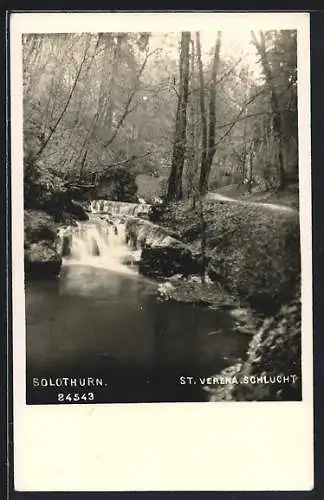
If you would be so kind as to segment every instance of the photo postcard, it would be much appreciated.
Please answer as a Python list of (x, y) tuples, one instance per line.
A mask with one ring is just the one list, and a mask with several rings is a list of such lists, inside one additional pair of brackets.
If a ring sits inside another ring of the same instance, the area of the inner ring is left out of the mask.
[[(15, 484), (18, 490), (42, 491), (217, 490), (311, 489), (313, 484), (312, 377), (312, 297), (309, 18), (304, 13), (250, 14), (140, 14), (12, 13), (10, 21), (12, 240)], [(231, 470), (232, 457), (240, 466)]]

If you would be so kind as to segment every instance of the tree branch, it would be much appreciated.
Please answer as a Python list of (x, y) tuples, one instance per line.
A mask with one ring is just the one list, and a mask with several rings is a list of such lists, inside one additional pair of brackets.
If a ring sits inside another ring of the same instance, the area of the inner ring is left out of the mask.
[(217, 142), (215, 146), (216, 148), (224, 138), (229, 135), (229, 134), (233, 128), (240, 120), (243, 113), (247, 107), (249, 105), (266, 90), (262, 89), (245, 102), (240, 111), (237, 115), (235, 119), (232, 123), (228, 129), (223, 135)]
[(117, 135), (119, 130), (128, 114), (133, 110), (129, 109), (133, 99), (138, 89), (138, 86), (140, 78), (144, 70), (149, 57), (159, 49), (154, 50), (156, 51), (150, 52), (152, 53), (147, 52), (141, 67), (137, 76), (135, 85), (128, 99), (123, 113), (121, 117), (118, 122), (113, 134), (112, 135), (108, 141), (104, 144), (104, 148), (107, 148), (115, 139)]
[(104, 168), (97, 170), (89, 172), (85, 175), (82, 177), (87, 178), (96, 173), (98, 173), (105, 172), (107, 169), (125, 164), (129, 162), (131, 160), (137, 160), (142, 159), (152, 154), (152, 152), (147, 152), (143, 155), (139, 156), (132, 156), (124, 160), (119, 161), (104, 167)]
[[(232, 67), (220, 77), (220, 78), (216, 80), (216, 86), (218, 85), (224, 80), (231, 74), (235, 71), (236, 67), (239, 65), (242, 60), (241, 58), (235, 63), (236, 64)], [(208, 88), (212, 82), (212, 78), (205, 83), (203, 88), (204, 90), (208, 89)], [(190, 92), (190, 94), (193, 94), (199, 91), (200, 91), (200, 86), (196, 88), (193, 88)]]
[(50, 132), (47, 138), (43, 143), (40, 149), (36, 155), (35, 154), (35, 159), (38, 159), (41, 155), (49, 142), (61, 121), (68, 107), (72, 97), (78, 81), (83, 67), (86, 60), (86, 58), (89, 48), (90, 42), (89, 40), (86, 48), (80, 65), (72, 87), (67, 100), (60, 114)]

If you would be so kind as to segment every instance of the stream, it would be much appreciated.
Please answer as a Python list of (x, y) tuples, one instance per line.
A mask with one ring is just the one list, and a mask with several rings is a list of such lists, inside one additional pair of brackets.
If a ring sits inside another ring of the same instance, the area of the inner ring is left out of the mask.
[(113, 214), (113, 224), (101, 218), (100, 214), (92, 213), (88, 222), (81, 223), (73, 229), (71, 254), (64, 259), (60, 276), (58, 280), (30, 281), (26, 285), (27, 400), (29, 404), (55, 403), (56, 394), (61, 390), (57, 388), (42, 387), (35, 390), (32, 385), (33, 378), (82, 377), (96, 377), (104, 380), (104, 386), (97, 389), (95, 402), (110, 403), (207, 401), (206, 393), (201, 384), (180, 383), (180, 377), (210, 377), (245, 356), (248, 339), (234, 330), (232, 317), (225, 311), (219, 312), (197, 306), (157, 300), (157, 282), (139, 275), (136, 268), (125, 264), (135, 252), (125, 243), (124, 224), (119, 215)]

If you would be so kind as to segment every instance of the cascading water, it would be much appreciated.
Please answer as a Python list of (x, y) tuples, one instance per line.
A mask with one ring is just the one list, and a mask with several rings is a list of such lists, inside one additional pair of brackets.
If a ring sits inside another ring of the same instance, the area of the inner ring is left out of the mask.
[[(227, 312), (204, 309), (187, 304), (179, 304), (175, 301), (159, 301), (156, 297), (158, 283), (140, 275), (134, 265), (141, 250), (134, 251), (125, 242), (125, 220), (129, 221), (136, 204), (126, 204), (119, 206), (118, 202), (110, 202), (109, 212), (90, 213), (88, 221), (72, 227), (61, 228), (59, 235), (63, 264), (59, 280), (30, 282), (26, 290), (26, 314), (30, 320), (26, 322), (27, 366), (27, 399), (29, 404), (56, 404), (58, 391), (53, 391), (51, 387), (42, 387), (42, 391), (34, 389), (33, 382), (36, 376), (46, 379), (65, 377), (77, 378), (89, 377), (102, 378), (105, 387), (96, 388), (96, 403), (173, 402), (205, 401), (206, 397), (200, 385), (179, 385), (179, 376), (185, 374), (204, 377), (217, 373), (242, 358), (247, 348), (247, 336), (235, 333), (232, 326), (235, 320)], [(154, 229), (147, 236), (149, 242), (171, 237)], [(136, 242), (141, 243), (141, 227)], [(79, 393), (85, 392), (81, 386)], [(208, 334), (217, 331), (217, 335)]]
[(79, 264), (80, 265), (89, 265), (129, 274), (136, 272), (131, 268), (124, 263), (131, 263), (133, 253), (130, 247), (125, 244), (125, 225), (121, 223), (110, 224), (109, 221), (99, 219), (96, 215), (91, 215), (89, 222), (81, 223), (76, 227), (71, 230), (71, 240), (70, 253), (68, 257), (64, 258), (63, 263), (65, 265)]
[(144, 203), (134, 203), (114, 201), (104, 200), (93, 200), (90, 205), (90, 209), (93, 214), (104, 213), (109, 213), (114, 216), (130, 216), (128, 215), (136, 216), (140, 215), (147, 214), (149, 210), (151, 205)]

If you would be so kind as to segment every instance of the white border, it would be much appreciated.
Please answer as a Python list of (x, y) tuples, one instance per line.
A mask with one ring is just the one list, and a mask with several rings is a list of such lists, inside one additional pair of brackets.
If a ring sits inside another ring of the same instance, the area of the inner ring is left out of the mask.
[[(14, 471), (15, 489), (22, 491), (151, 491), (292, 490), (308, 490), (313, 488), (313, 390), (312, 367), (312, 301), (310, 103), (310, 74), (309, 15), (305, 13), (230, 14), (226, 13), (109, 14), (44, 13), (40, 14), (14, 13), (10, 18), (12, 158), (12, 239), (14, 428)], [(237, 31), (255, 29), (298, 29), (298, 35), (300, 206), (302, 261), (302, 341), (303, 401), (296, 403), (263, 403), (167, 404), (43, 406), (25, 406), (25, 311), (23, 269), (22, 80), (21, 35), (28, 32), (163, 31), (197, 30), (214, 31), (218, 24), (222, 30)]]

